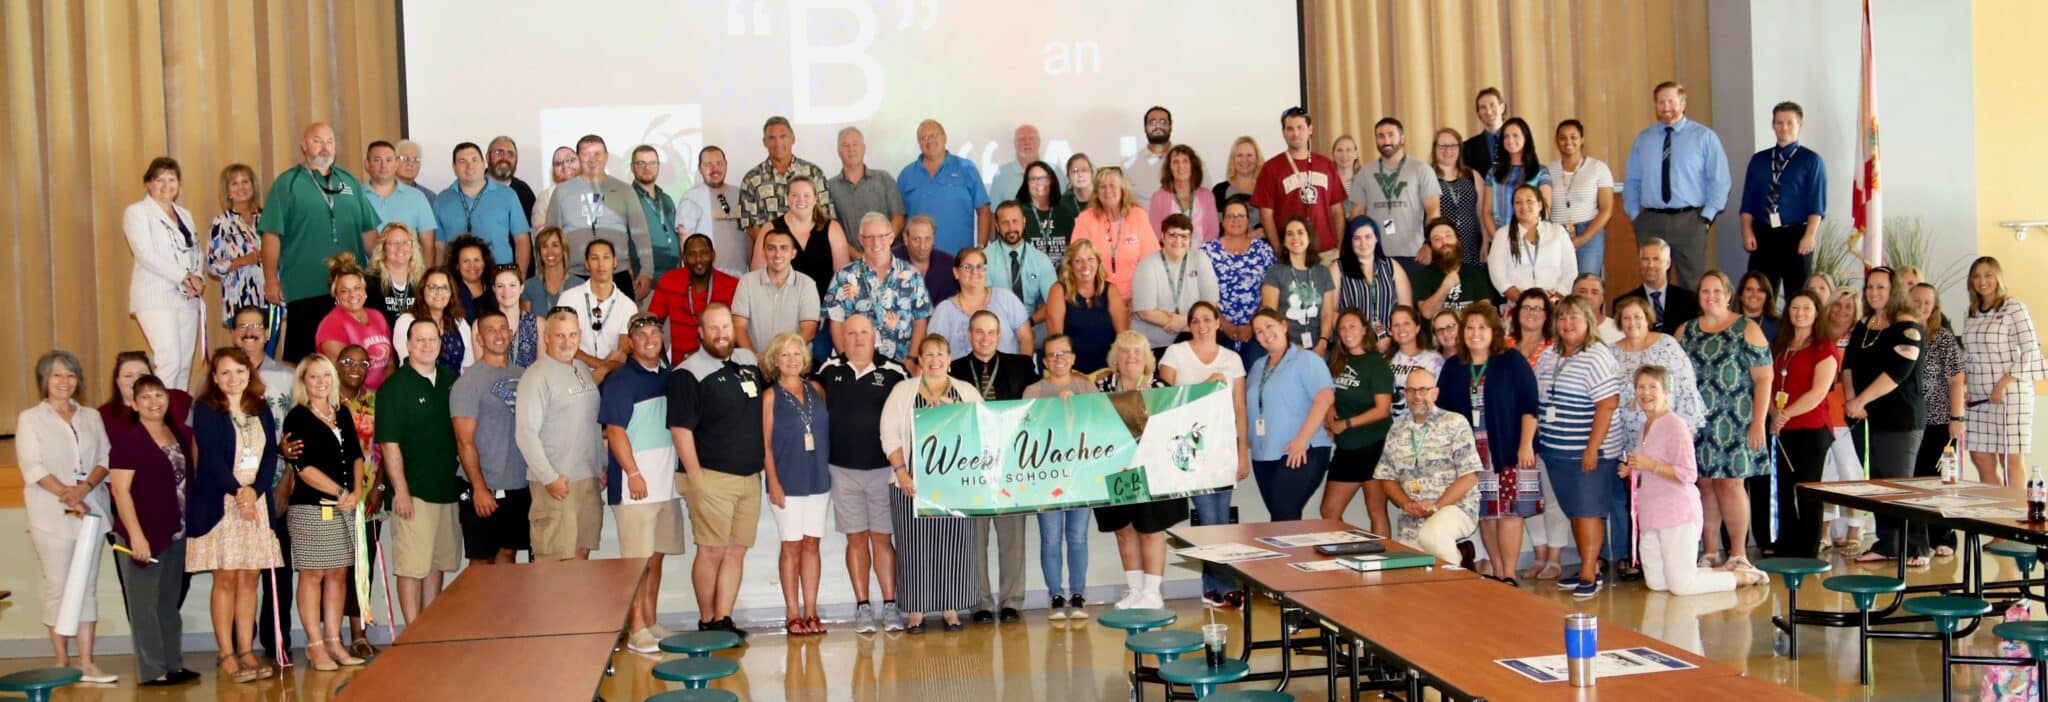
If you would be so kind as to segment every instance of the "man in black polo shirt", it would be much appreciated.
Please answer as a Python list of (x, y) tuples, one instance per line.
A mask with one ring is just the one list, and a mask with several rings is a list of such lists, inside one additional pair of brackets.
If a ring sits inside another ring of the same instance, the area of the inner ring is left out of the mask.
[(824, 389), (831, 422), (829, 468), (832, 478), (831, 499), (837, 530), (847, 536), (846, 561), (858, 605), (854, 627), (859, 634), (876, 631), (876, 607), (869, 598), (870, 570), (880, 586), (882, 627), (889, 631), (903, 631), (907, 621), (895, 601), (893, 530), (889, 508), (889, 492), (894, 490), (888, 458), (881, 445), (879, 422), (883, 405), (894, 386), (909, 377), (903, 366), (875, 355), (875, 331), (871, 319), (858, 313), (840, 323), (845, 343), (841, 348), (843, 355), (826, 361), (815, 374)]
[[(948, 373), (953, 377), (973, 384), (986, 401), (1014, 400), (1022, 398), (1024, 389), (1041, 379), (1030, 356), (998, 352), (998, 345), (1005, 332), (997, 315), (985, 309), (971, 316), (969, 328), (970, 353), (952, 362)], [(1025, 586), (1025, 516), (1020, 514), (975, 520), (976, 555), (975, 562), (981, 598), (972, 619), (977, 623), (987, 623), (994, 618), (991, 611), (998, 603), (991, 594), (987, 570), (989, 536), (992, 524), (997, 535), (1001, 584), (1000, 615), (1004, 623), (1019, 621), (1017, 608), (1022, 602)]]
[(668, 420), (685, 477), (682, 486), (698, 551), (692, 567), (692, 580), (699, 608), (701, 630), (721, 630), (742, 633), (730, 618), (741, 584), (745, 552), (754, 542), (761, 508), (764, 453), (762, 397), (764, 386), (754, 353), (736, 347), (731, 312), (724, 304), (710, 303), (699, 316), (699, 349), (676, 367), (667, 380)]

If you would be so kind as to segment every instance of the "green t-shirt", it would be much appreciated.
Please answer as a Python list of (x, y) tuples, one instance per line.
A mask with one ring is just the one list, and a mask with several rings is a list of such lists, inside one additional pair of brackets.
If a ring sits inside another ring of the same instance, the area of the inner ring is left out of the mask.
[[(1462, 265), (1459, 271), (1459, 286), (1445, 296), (1442, 309), (1456, 311), (1467, 305), (1484, 300), (1492, 300), (1499, 296), (1491, 281), (1487, 269), (1482, 265)], [(1434, 266), (1418, 266), (1411, 275), (1414, 299), (1419, 302), (1435, 295), (1447, 276)]]
[(330, 167), (328, 177), (324, 178), (300, 164), (280, 174), (264, 199), (264, 208), (258, 222), (258, 231), (278, 235), (282, 244), (278, 265), (284, 297), (289, 302), (325, 295), (329, 292), (326, 258), (342, 251), (353, 253), (359, 262), (366, 262), (361, 246), (361, 234), (377, 230), (383, 223), (356, 177), (339, 167)]
[(409, 365), (404, 365), (386, 379), (378, 391), (378, 420), (376, 428), (376, 443), (398, 443), (401, 452), (405, 477), (411, 495), (419, 500), (440, 504), (455, 503), (466, 480), (461, 476), (451, 418), (450, 396), (458, 375), (446, 367), (439, 367), (431, 383)]
[[(1351, 417), (1364, 413), (1376, 405), (1376, 395), (1393, 393), (1392, 371), (1385, 358), (1375, 352), (1349, 358), (1346, 369), (1333, 378), (1336, 414), (1341, 417)], [(1335, 438), (1338, 449), (1356, 449), (1385, 440), (1390, 423), (1387, 417), (1378, 421), (1349, 429)]]

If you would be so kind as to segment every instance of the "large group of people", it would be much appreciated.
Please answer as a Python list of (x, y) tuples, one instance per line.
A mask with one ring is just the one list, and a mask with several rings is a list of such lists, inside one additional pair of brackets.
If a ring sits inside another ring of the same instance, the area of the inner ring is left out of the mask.
[[(288, 566), (312, 667), (356, 666), (372, 651), (361, 630), (356, 553), (382, 540), (404, 619), (419, 616), (461, 564), (589, 558), (609, 510), (621, 555), (651, 559), (625, 633), (632, 651), (656, 651), (662, 558), (696, 547), (689, 574), (701, 628), (740, 632), (732, 617), (764, 502), (775, 524), (789, 635), (824, 634), (818, 606), (826, 524), (845, 534), (860, 633), (1018, 620), (1025, 596), (1025, 517), (916, 517), (911, 417), (925, 407), (1224, 382), (1238, 410), (1238, 479), (1253, 478), (1271, 520), (1299, 520), (1319, 490), (1318, 514), (1335, 518), (1361, 498), (1371, 529), (1502, 582), (1550, 581), (1577, 597), (1595, 597), (1611, 574), (1683, 595), (1761, 582), (1754, 557), (1811, 554), (1824, 542), (1820, 514), (1788, 485), (1822, 478), (1842, 436), (1877, 476), (1924, 473), (1960, 437), (1985, 481), (2010, 483), (2030, 443), (2031, 383), (2048, 377), (2027, 309), (2007, 293), (1999, 261), (1981, 257), (1969, 268), (1970, 311), (1952, 321), (1917, 272), (1872, 268), (1857, 306), (1807, 269), (1827, 190), (1820, 157), (1798, 145), (1799, 105), (1773, 108), (1777, 144), (1755, 155), (1738, 207), (1753, 271), (1738, 284), (1706, 262), (1706, 229), (1729, 203), (1729, 171), (1714, 131), (1685, 117), (1685, 88), (1669, 82), (1652, 91), (1658, 121), (1635, 139), (1620, 208), (1634, 223), (1642, 286), (1609, 301), (1602, 276), (1618, 174), (1585, 151), (1587, 125), (1567, 119), (1552, 131), (1560, 158), (1543, 162), (1536, 132), (1490, 87), (1474, 98), (1480, 133), (1438, 130), (1425, 157), (1411, 159), (1398, 118), (1374, 124), (1375, 159), (1345, 135), (1331, 157), (1313, 152), (1314, 119), (1301, 107), (1282, 113), (1283, 152), (1265, 160), (1252, 136), (1236, 139), (1215, 182), (1162, 106), (1143, 113), (1146, 148), (1130, 165), (1039, 161), (1037, 128), (1021, 125), (992, 192), (934, 119), (917, 125), (918, 157), (895, 174), (868, 166), (862, 131), (840, 130), (837, 174), (799, 157), (789, 121), (770, 117), (761, 133), (768, 157), (731, 185), (719, 146), (698, 153), (698, 186), (674, 195), (657, 186), (660, 150), (632, 148), (628, 182), (608, 174), (609, 144), (594, 134), (553, 151), (551, 182), (537, 192), (515, 175), (519, 147), (507, 136), (450, 150), (457, 181), (439, 194), (416, 183), (418, 146), (371, 142), (360, 178), (337, 165), (335, 131), (316, 123), (299, 142), (303, 160), (262, 187), (248, 166), (223, 169), (221, 210), (206, 233), (179, 202), (178, 162), (156, 158), (123, 222), (136, 259), (130, 303), (151, 351), (121, 355), (100, 411), (85, 411), (87, 369), (59, 350), (35, 364), (40, 402), (20, 415), (17, 445), (57, 658), (69, 661), (71, 638), (56, 635), (58, 599), (83, 514), (110, 515), (144, 683), (183, 683), (177, 611), (185, 573), (209, 572), (221, 676), (246, 681), (270, 670), (251, 648), (285, 643), (258, 630), (260, 574)], [(1051, 618), (1087, 617), (1087, 522), (1114, 536), (1126, 586), (1116, 608), (1160, 606), (1169, 526), (1232, 519), (1228, 490), (1189, 498), (1035, 514)], [(198, 397), (185, 392), (213, 283), (236, 344), (206, 354)], [(1880, 540), (1862, 559), (1923, 559), (1941, 540), (1910, 532), (1903, 544)], [(95, 610), (88, 598), (75, 639), (88, 680), (113, 678), (92, 663)], [(1205, 603), (1244, 606), (1238, 585), (1206, 572)]]

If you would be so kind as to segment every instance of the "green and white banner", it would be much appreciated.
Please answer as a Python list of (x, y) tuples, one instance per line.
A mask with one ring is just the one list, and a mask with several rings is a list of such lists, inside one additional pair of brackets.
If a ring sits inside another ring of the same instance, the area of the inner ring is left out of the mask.
[(916, 410), (910, 464), (918, 494), (914, 505), (919, 516), (979, 516), (1134, 503), (1210, 492), (1234, 486), (1238, 467), (1235, 409), (1226, 382), (1135, 392), (1093, 393), (1029, 400), (957, 404)]

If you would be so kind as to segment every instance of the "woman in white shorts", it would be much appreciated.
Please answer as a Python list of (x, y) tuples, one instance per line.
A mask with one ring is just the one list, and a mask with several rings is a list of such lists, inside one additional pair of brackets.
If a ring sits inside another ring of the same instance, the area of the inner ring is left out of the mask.
[(821, 572), (819, 545), (825, 533), (831, 488), (828, 412), (819, 385), (804, 378), (810, 367), (810, 345), (795, 333), (782, 333), (773, 338), (766, 349), (764, 375), (773, 390), (763, 409), (764, 435), (768, 444), (765, 464), (766, 486), (772, 514), (780, 536), (779, 573), (783, 584), (787, 615), (786, 632), (792, 635), (817, 635), (827, 633), (816, 608)]

